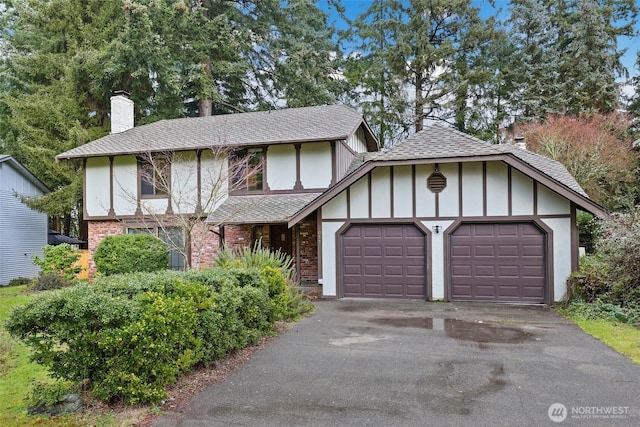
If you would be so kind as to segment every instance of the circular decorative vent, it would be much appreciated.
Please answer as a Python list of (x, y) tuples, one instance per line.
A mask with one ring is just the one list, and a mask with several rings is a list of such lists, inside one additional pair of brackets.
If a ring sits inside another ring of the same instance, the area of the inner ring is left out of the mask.
[(446, 177), (439, 172), (434, 172), (428, 177), (427, 182), (427, 187), (431, 192), (436, 193), (440, 193), (446, 186)]

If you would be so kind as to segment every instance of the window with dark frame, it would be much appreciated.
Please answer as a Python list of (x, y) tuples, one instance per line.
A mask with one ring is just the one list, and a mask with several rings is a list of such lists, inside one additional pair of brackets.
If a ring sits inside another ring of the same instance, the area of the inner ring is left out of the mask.
[(261, 147), (256, 149), (247, 149), (236, 152), (231, 158), (232, 165), (231, 166), (232, 170), (230, 175), (230, 187), (232, 191), (262, 191), (263, 187), (264, 167), (263, 169), (264, 159), (264, 152)]
[(139, 159), (139, 168), (140, 190), (141, 196), (166, 196), (168, 192), (170, 174), (169, 163), (166, 158), (160, 157), (156, 157), (151, 160)]
[(185, 270), (185, 265), (183, 253), (175, 249), (178, 247), (184, 247), (184, 232), (182, 228), (178, 227), (148, 227), (146, 228), (127, 228), (127, 234), (147, 233), (159, 238), (166, 244), (170, 252), (169, 255), (169, 263), (168, 267), (170, 270), (183, 271)]

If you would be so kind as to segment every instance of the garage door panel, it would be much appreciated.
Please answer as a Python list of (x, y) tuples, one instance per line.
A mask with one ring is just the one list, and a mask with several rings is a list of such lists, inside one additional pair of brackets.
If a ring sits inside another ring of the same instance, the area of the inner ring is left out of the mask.
[(401, 245), (393, 246), (387, 246), (389, 245), (385, 246), (384, 251), (385, 257), (402, 257), (403, 255), (403, 248)]
[(400, 276), (400, 277), (404, 276), (404, 270), (402, 266), (400, 265), (386, 265), (384, 268), (384, 274), (386, 277), (393, 276)]
[(451, 265), (451, 300), (470, 300), (543, 303), (545, 295), (545, 237), (541, 230), (531, 223), (509, 223), (505, 224), (461, 224), (450, 237)]
[(515, 244), (508, 245), (500, 244), (497, 249), (497, 253), (498, 257), (510, 257), (517, 258), (519, 255), (519, 245)]
[[(343, 288), (345, 297), (371, 297), (410, 298), (425, 297), (425, 235), (413, 225), (380, 224), (378, 225), (355, 225), (348, 229), (342, 237), (343, 263)], [(361, 247), (361, 256), (346, 256), (346, 254), (357, 253), (354, 247)], [(363, 275), (352, 274), (356, 271), (363, 271)]]
[(471, 248), (470, 244), (469, 246), (461, 244), (456, 246), (452, 248), (452, 256), (455, 257), (470, 257), (471, 255)]
[(495, 286), (491, 285), (478, 285), (473, 287), (472, 291), (475, 296), (480, 297), (493, 297), (496, 295), (496, 291)]

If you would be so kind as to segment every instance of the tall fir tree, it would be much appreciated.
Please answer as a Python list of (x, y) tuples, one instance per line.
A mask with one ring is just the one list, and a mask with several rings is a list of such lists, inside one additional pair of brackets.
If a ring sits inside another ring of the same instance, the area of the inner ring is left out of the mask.
[(620, 86), (616, 79), (627, 75), (620, 59), (624, 51), (617, 47), (617, 38), (621, 36), (634, 36), (638, 7), (634, 0), (512, 0), (510, 15), (511, 35), (517, 46), (518, 64), (516, 87), (512, 101), (520, 115), (528, 119), (539, 119), (550, 113), (563, 114), (580, 114), (586, 112), (597, 112), (608, 113), (618, 108), (620, 100)]
[[(479, 29), (483, 24), (477, 8), (472, 7), (470, 0), (375, 0), (368, 10), (353, 22), (353, 32), (355, 39), (360, 41), (359, 52), (347, 66), (346, 76), (355, 84), (360, 84), (360, 101), (365, 114), (383, 144), (392, 145), (406, 135), (422, 129), (425, 119), (449, 120), (464, 128), (463, 120), (456, 122), (455, 113), (464, 116), (466, 108), (464, 101), (452, 106), (452, 100), (467, 96), (467, 89), (460, 81), (470, 77), (467, 58), (471, 58), (482, 43), (489, 40), (488, 33)], [(459, 79), (448, 78), (458, 72)]]
[(118, 89), (129, 91), (136, 105), (136, 123), (142, 124), (168, 118), (238, 112), (255, 109), (332, 103), (344, 89), (335, 78), (335, 61), (340, 55), (332, 39), (333, 29), (315, 3), (302, 0), (244, 0), (240, 2), (221, 0), (22, 0), (5, 2), (1, 20), (0, 44), (3, 53), (0, 72), (4, 77), (0, 92), (0, 140), (4, 151), (14, 155), (54, 190), (50, 195), (29, 202), (31, 206), (65, 220), (65, 232), (70, 232), (70, 219), (81, 216), (81, 164), (53, 162), (55, 155), (108, 133), (109, 93)]

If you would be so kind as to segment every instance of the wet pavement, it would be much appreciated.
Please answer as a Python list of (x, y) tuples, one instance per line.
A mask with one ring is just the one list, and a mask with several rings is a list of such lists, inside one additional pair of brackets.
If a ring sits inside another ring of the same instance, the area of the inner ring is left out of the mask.
[(156, 420), (155, 427), (182, 426), (439, 426), (640, 425), (640, 368), (547, 308), (535, 306), (467, 303), (426, 303), (421, 301), (337, 300), (318, 302), (314, 315), (294, 325), (267, 348), (257, 353), (237, 374), (197, 395), (187, 407)]

